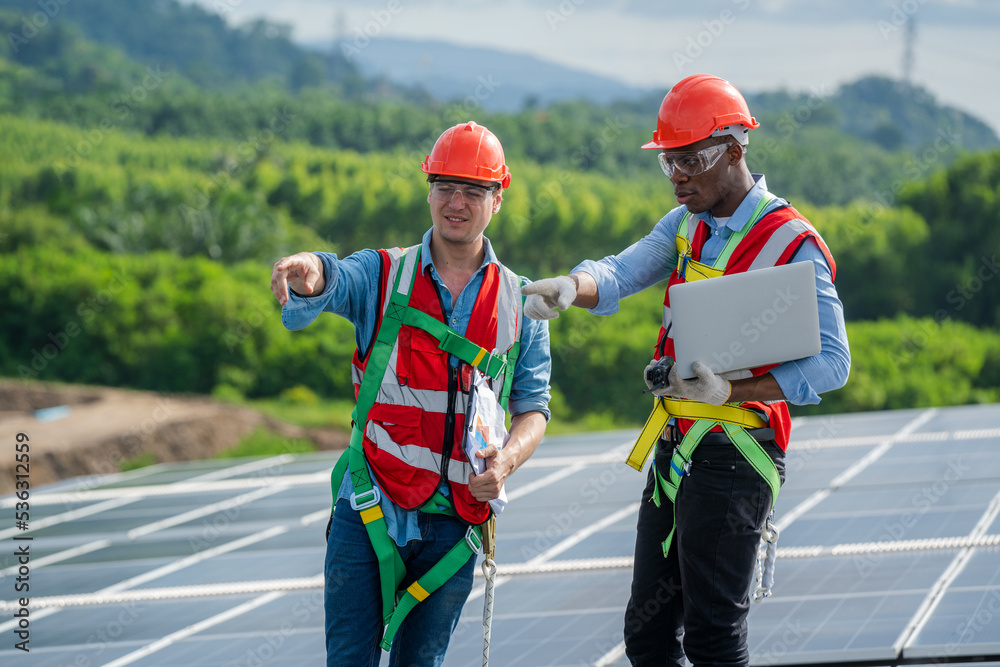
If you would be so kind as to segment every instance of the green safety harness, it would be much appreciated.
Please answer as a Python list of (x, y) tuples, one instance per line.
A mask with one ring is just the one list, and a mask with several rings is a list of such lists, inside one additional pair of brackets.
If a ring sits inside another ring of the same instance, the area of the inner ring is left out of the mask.
[(657, 507), (661, 507), (662, 499), (661, 494), (665, 495), (675, 512), (675, 520), (667, 537), (662, 543), (664, 558), (668, 553), (676, 527), (675, 498), (683, 478), (690, 473), (692, 456), (703, 436), (717, 425), (721, 425), (731, 441), (745, 458), (770, 487), (772, 500), (772, 510), (780, 487), (780, 478), (774, 462), (760, 444), (745, 428), (731, 423), (708, 420), (697, 420), (689, 429), (675, 449), (670, 460), (669, 472), (666, 478), (654, 463), (654, 474), (656, 478), (652, 499)]
[[(339, 459), (331, 474), (331, 488), (335, 501), (345, 472), (350, 469), (354, 492), (350, 499), (352, 508), (358, 510), (366, 528), (379, 564), (384, 632), (381, 647), (388, 651), (401, 623), (410, 611), (453, 576), (470, 558), (483, 549), (483, 531), (480, 525), (469, 526), (464, 538), (427, 572), (404, 590), (398, 589), (407, 572), (395, 544), (389, 534), (380, 504), (381, 493), (371, 480), (363, 449), (363, 435), (368, 413), (374, 403), (402, 324), (420, 328), (436, 338), (441, 349), (474, 366), (493, 379), (503, 376), (500, 404), (506, 410), (513, 379), (513, 372), (520, 346), (519, 340), (504, 354), (496, 355), (460, 335), (442, 322), (408, 305), (420, 262), (420, 245), (403, 250), (392, 293), (368, 361), (352, 417), (353, 422), (349, 447)], [(437, 490), (419, 511), (457, 516), (448, 497)], [(403, 262), (408, 252), (416, 253), (409, 283), (400, 291)]]

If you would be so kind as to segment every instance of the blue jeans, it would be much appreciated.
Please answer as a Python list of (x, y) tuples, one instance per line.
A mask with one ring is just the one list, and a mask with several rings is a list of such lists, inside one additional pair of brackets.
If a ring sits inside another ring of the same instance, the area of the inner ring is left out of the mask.
[[(377, 559), (358, 511), (352, 509), (347, 499), (340, 499), (336, 504), (328, 541), (325, 564), (325, 621), (328, 667), (377, 667), (381, 656), (382, 620), (382, 600)], [(394, 639), (389, 662), (390, 667), (440, 667), (463, 607), (472, 587), (475, 558), (471, 557), (461, 570), (408, 614)], [(424, 574), (464, 537), (468, 526), (454, 517), (420, 512), (418, 519), (421, 537), (398, 549), (408, 572), (402, 584), (404, 588)]]
[[(650, 502), (654, 480), (652, 465), (639, 512), (631, 594), (625, 613), (626, 654), (634, 667), (683, 666), (685, 656), (696, 667), (715, 665), (745, 667), (749, 662), (746, 621), (749, 608), (749, 595), (762, 528), (772, 504), (770, 487), (732, 444), (701, 444), (694, 451), (690, 473), (681, 483), (676, 498), (676, 530), (666, 558), (661, 547), (675, 521), (675, 510), (661, 493), (661, 507)], [(662, 439), (658, 444), (655, 464), (666, 477), (674, 444)], [(783, 482), (784, 478), (784, 453), (771, 441), (761, 443), (776, 465)]]

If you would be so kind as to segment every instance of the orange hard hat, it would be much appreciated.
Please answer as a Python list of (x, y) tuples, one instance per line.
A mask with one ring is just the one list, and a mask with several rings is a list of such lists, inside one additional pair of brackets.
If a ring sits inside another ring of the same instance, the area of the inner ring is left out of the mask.
[(511, 175), (506, 165), (502, 147), (495, 135), (485, 127), (471, 121), (447, 129), (439, 138), (421, 166), (423, 173), (459, 177), (487, 181), (499, 182), (504, 189), (510, 185)]
[(746, 144), (747, 129), (757, 129), (760, 125), (750, 114), (747, 104), (740, 92), (728, 81), (711, 75), (699, 74), (687, 77), (674, 85), (664, 98), (659, 109), (656, 130), (651, 141), (643, 145), (642, 149), (669, 149), (688, 145), (714, 135), (730, 134), (738, 139), (741, 144)]

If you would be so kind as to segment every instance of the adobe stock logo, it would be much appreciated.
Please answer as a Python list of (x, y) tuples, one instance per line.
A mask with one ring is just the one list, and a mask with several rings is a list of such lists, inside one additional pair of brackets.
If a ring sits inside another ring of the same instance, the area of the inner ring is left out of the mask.
[(32, 39), (54, 19), (64, 5), (68, 4), (71, 0), (36, 0), (37, 5), (41, 11), (34, 12), (30, 17), (22, 16), (20, 35), (10, 31), (7, 36), (8, 42), (13, 54), (17, 55), (22, 47)]

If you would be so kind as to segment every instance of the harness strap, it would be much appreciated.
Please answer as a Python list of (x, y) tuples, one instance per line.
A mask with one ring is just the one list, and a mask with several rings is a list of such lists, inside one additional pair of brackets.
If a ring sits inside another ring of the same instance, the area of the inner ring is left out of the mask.
[(744, 429), (724, 423), (722, 427), (738, 450), (770, 487), (772, 499), (771, 507), (773, 508), (781, 485), (780, 477), (774, 462), (756, 439)]
[[(406, 312), (419, 265), (420, 247), (411, 256), (405, 249), (402, 258), (405, 264), (397, 273), (392, 293), (383, 318), (376, 341), (371, 350), (366, 373), (358, 392), (358, 399), (352, 414), (353, 423), (349, 447), (341, 459), (347, 458), (354, 490), (352, 506), (358, 505), (365, 510), (375, 510), (361, 516), (379, 564), (383, 625), (390, 620), (396, 606), (396, 592), (405, 575), (405, 567), (390, 536), (379, 504), (380, 494), (370, 477), (363, 449), (363, 435), (368, 413), (378, 394), (380, 384)], [(343, 467), (339, 462), (331, 477), (331, 487), (335, 500), (343, 477)], [(403, 274), (409, 274), (409, 284), (404, 286), (404, 292), (398, 288)]]
[[(369, 410), (374, 403), (379, 391), (381, 381), (396, 341), (399, 330), (405, 319), (412, 290), (419, 267), (421, 249), (419, 245), (413, 255), (404, 249), (402, 258), (404, 265), (397, 273), (391, 296), (378, 331), (378, 335), (370, 353), (365, 374), (358, 392), (358, 398), (352, 414), (353, 422), (363, 430)], [(409, 284), (404, 286), (405, 291), (400, 291), (399, 286), (401, 278), (405, 272), (409, 274)]]
[(512, 347), (506, 354), (507, 373), (505, 374), (501, 391), (500, 404), (502, 409), (507, 413), (510, 394), (514, 377), (514, 371), (519, 354), (521, 345), (520, 341), (515, 341)]
[(514, 370), (520, 349), (520, 341), (515, 341), (510, 350), (503, 354), (496, 355), (458, 334), (445, 324), (425, 313), (410, 307), (404, 317), (404, 323), (424, 330), (439, 341), (439, 348), (454, 355), (494, 379), (503, 376), (499, 403), (506, 412), (513, 381)]
[[(481, 526), (469, 526), (465, 537), (426, 573), (402, 592), (398, 590), (407, 572), (398, 551), (388, 532), (380, 505), (378, 489), (372, 485), (359, 439), (358, 446), (354, 445), (358, 431), (354, 428), (350, 447), (338, 460), (331, 478), (341, 480), (349, 467), (356, 492), (351, 500), (362, 508), (360, 513), (378, 560), (383, 607), (383, 624), (386, 628), (381, 644), (383, 650), (389, 651), (395, 635), (408, 613), (459, 571), (469, 558), (483, 549), (483, 536)], [(438, 492), (420, 510), (454, 516), (454, 511), (447, 498)], [(338, 489), (333, 489), (334, 497)], [(361, 490), (366, 486), (368, 491)]]
[(763, 428), (768, 424), (760, 415), (752, 410), (729, 404), (718, 406), (700, 402), (666, 397), (658, 397), (656, 403), (626, 461), (629, 466), (640, 472), (658, 440), (670, 416), (692, 420), (710, 420), (716, 423), (730, 424), (743, 428)]
[(439, 341), (439, 348), (454, 355), (463, 361), (477, 368), (492, 378), (498, 377), (505, 369), (507, 365), (506, 355), (493, 355), (489, 351), (460, 335), (442, 322), (427, 314), (414, 308), (408, 308), (403, 320), (405, 324), (421, 328)]
[(690, 463), (694, 452), (704, 435), (717, 425), (721, 425), (731, 441), (768, 485), (771, 491), (771, 507), (772, 511), (780, 488), (780, 476), (773, 461), (757, 440), (742, 427), (729, 423), (706, 420), (697, 420), (674, 449), (670, 462), (670, 468), (666, 477), (654, 466), (655, 479), (652, 500), (660, 508), (663, 501), (661, 492), (671, 504), (671, 510), (675, 515), (670, 532), (662, 544), (664, 558), (668, 554), (676, 527), (676, 496), (683, 478), (690, 473)]
[(670, 470), (667, 478), (663, 477), (659, 469), (654, 465), (654, 475), (656, 479), (652, 498), (657, 507), (661, 507), (662, 500), (659, 495), (661, 489), (671, 504), (671, 510), (674, 514), (674, 520), (670, 532), (663, 543), (663, 553), (666, 558), (676, 528), (675, 499), (680, 484), (684, 476), (688, 474), (692, 455), (704, 434), (718, 423), (700, 420), (695, 422), (682, 439), (681, 443), (675, 448), (670, 461)]
[(387, 526), (380, 504), (380, 494), (370, 478), (361, 443), (361, 430), (356, 427), (352, 430), (351, 445), (345, 454), (348, 458), (352, 481), (355, 491), (352, 497), (352, 506), (357, 505), (378, 561), (382, 604), (383, 626), (395, 615), (396, 593), (406, 573), (405, 566), (394, 543), (389, 535)]
[[(682, 217), (676, 235), (676, 241), (681, 267), (679, 273), (688, 281), (717, 277), (723, 275), (730, 258), (735, 250), (746, 235), (764, 215), (764, 210), (777, 198), (770, 193), (765, 192), (751, 213), (749, 220), (749, 224), (745, 224), (742, 229), (731, 235), (723, 249), (712, 265), (703, 263), (692, 258), (692, 248), (691, 244), (697, 225), (689, 231), (689, 224), (690, 212), (686, 211)], [(689, 275), (688, 268), (692, 271)]]
[(406, 615), (420, 602), (425, 599), (453, 576), (477, 553), (482, 550), (482, 534), (479, 526), (470, 526), (464, 538), (427, 572), (403, 591), (399, 599), (394, 612), (388, 622), (381, 645), (384, 650), (390, 650), (394, 637)]

